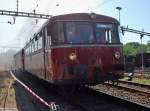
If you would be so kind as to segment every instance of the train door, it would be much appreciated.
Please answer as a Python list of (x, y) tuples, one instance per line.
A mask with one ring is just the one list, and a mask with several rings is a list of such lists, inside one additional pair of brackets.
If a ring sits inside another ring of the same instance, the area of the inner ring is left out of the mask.
[(48, 53), (46, 49), (47, 47), (46, 48), (47, 44), (47, 28), (45, 27), (43, 31), (44, 35), (44, 63), (45, 75), (45, 79), (48, 79), (48, 73), (47, 69), (48, 63), (47, 64), (48, 58), (48, 54), (46, 53)]
[(46, 43), (45, 41), (46, 37), (45, 29), (42, 31), (43, 35), (43, 53), (44, 65), (44, 77), (46, 80), (46, 53), (45, 49)]

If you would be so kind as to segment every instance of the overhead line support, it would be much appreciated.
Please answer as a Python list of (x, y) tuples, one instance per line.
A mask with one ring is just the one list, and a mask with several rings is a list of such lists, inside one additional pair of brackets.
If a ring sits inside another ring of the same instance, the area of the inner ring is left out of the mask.
[(48, 19), (53, 16), (51, 15), (42, 14), (30, 13), (24, 12), (12, 11), (4, 10), (0, 10), (0, 15), (14, 16), (24, 17), (37, 18), (44, 19)]
[(126, 27), (128, 28), (126, 28), (122, 26), (121, 25), (120, 29), (124, 35), (125, 30), (127, 32), (129, 32), (139, 34), (140, 34), (141, 37), (145, 36), (143, 35), (150, 36), (150, 33), (146, 32), (133, 29)]

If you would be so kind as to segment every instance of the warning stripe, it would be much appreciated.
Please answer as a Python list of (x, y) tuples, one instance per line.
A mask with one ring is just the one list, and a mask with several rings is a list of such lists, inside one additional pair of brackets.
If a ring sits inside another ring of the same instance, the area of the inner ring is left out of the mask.
[(50, 109), (55, 110), (57, 110), (56, 106), (54, 102), (50, 102), (50, 104), (43, 99), (39, 96), (26, 85), (17, 78), (15, 76), (11, 70), (10, 73), (14, 80), (21, 84), (24, 88), (28, 91), (35, 97), (40, 101), (50, 108)]

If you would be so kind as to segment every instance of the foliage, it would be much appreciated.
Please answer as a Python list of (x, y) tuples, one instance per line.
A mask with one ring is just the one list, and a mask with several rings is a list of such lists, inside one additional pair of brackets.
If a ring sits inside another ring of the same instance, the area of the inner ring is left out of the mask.
[(124, 52), (126, 56), (135, 56), (137, 54), (142, 52), (145, 53), (145, 52), (150, 53), (150, 42), (149, 40), (147, 44), (143, 44), (141, 45), (140, 43), (136, 42), (131, 42), (124, 45)]

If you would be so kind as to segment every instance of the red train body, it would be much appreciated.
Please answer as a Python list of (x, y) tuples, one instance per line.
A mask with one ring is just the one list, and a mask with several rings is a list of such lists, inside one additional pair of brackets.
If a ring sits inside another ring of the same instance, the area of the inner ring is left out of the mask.
[[(78, 14), (71, 14), (56, 16), (51, 18), (40, 30), (33, 38), (23, 49), (24, 53), (21, 53), (24, 59), (18, 59), (16, 55), (15, 61), (19, 61), (23, 62), (24, 66), (22, 66), (22, 69), (27, 71), (54, 84), (62, 85), (81, 84), (97, 84), (105, 81), (111, 79), (117, 79), (123, 75), (124, 67), (123, 45), (120, 43), (119, 36), (119, 24), (117, 20), (113, 18), (101, 15), (93, 14), (80, 13)], [(16, 68), (17, 70), (19, 65), (16, 64)]]

